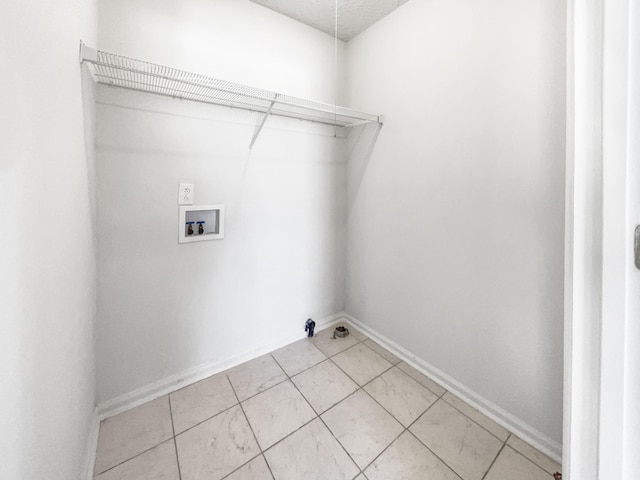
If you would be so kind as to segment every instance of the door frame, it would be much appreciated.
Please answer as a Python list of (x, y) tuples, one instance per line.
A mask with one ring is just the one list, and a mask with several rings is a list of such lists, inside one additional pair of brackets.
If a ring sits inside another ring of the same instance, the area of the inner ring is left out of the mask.
[(635, 137), (640, 129), (638, 98), (640, 78), (638, 71), (640, 11), (637, 0), (567, 0), (567, 138), (565, 264), (564, 413), (563, 438), (563, 477), (576, 480), (632, 479), (633, 448), (638, 448), (638, 434), (631, 432), (639, 419), (630, 406), (637, 406), (640, 397), (632, 379), (636, 377), (640, 336), (630, 335), (638, 309), (638, 273), (632, 265), (633, 224), (640, 221), (637, 203), (639, 150)]

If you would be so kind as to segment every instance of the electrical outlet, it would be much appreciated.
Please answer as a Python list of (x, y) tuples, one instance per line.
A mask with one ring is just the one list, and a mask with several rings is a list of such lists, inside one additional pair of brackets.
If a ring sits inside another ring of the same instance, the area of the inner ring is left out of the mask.
[(178, 205), (193, 205), (194, 186), (193, 184), (181, 183), (179, 186)]

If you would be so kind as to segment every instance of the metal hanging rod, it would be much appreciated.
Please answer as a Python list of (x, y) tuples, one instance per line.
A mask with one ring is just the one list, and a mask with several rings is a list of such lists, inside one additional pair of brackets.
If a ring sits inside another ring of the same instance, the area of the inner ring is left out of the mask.
[(383, 123), (382, 115), (371, 114), (329, 104), (312, 101), (180, 70), (98, 50), (88, 47), (80, 42), (80, 62), (88, 65), (96, 82), (174, 98), (232, 107), (263, 113), (264, 117), (252, 139), (250, 149), (254, 144), (268, 116), (273, 115), (289, 117), (341, 127), (351, 127), (373, 122)]

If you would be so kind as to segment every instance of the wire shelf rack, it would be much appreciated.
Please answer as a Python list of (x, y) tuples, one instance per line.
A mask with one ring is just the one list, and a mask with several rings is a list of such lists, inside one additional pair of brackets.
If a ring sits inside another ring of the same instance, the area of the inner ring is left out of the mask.
[[(244, 109), (265, 114), (260, 129), (269, 115), (275, 115), (301, 119), (341, 127), (351, 127), (373, 122), (382, 123), (382, 116), (358, 111), (338, 106), (295, 97), (275, 92), (231, 82), (106, 52), (91, 48), (81, 43), (80, 54), (80, 61), (87, 64), (96, 82), (100, 83), (174, 98)], [(251, 141), (252, 146), (260, 130)]]

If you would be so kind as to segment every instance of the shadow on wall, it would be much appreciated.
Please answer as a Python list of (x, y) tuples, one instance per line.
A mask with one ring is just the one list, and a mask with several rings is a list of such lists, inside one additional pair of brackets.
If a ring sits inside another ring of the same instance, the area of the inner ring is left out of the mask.
[(96, 138), (95, 129), (95, 84), (87, 67), (81, 68), (81, 81), (84, 128), (85, 150), (88, 185), (89, 189), (88, 193), (91, 225), (91, 229), (95, 260), (97, 263), (97, 214), (96, 191), (96, 163), (95, 142)]
[(348, 210), (350, 211), (361, 184), (382, 127), (382, 123), (368, 123), (366, 125), (352, 129), (347, 139), (347, 156), (348, 160), (347, 167), (347, 202)]

